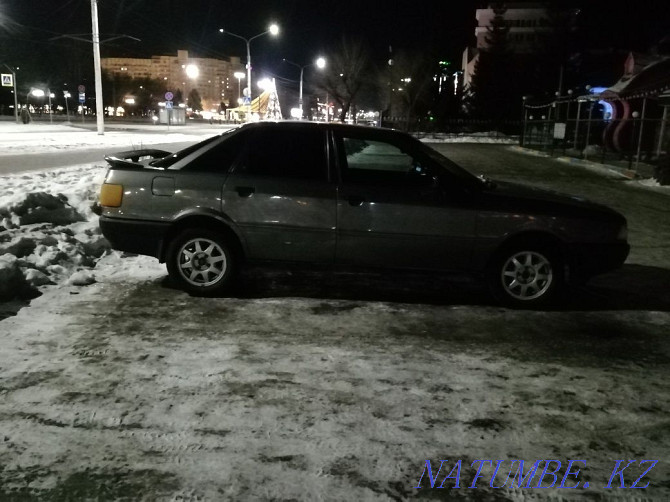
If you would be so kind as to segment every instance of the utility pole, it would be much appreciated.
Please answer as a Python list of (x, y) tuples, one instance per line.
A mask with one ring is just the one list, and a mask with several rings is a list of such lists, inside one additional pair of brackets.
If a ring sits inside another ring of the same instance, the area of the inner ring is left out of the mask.
[(17, 91), (16, 74), (15, 70), (7, 65), (8, 64), (3, 63), (3, 65), (11, 71), (12, 75), (12, 81), (14, 97), (14, 109), (16, 122), (18, 125), (19, 121), (18, 102), (17, 95)]
[[(94, 63), (96, 106), (97, 129), (99, 135), (104, 135), (104, 106), (102, 92), (101, 60), (100, 57), (100, 37), (98, 25), (98, 19), (97, 0), (91, 0), (92, 34), (92, 38), (90, 39), (75, 35), (59, 35), (48, 40), (52, 41), (64, 38), (68, 38), (93, 44)], [(140, 41), (140, 39), (126, 35), (118, 35), (102, 41), (103, 43), (122, 38), (129, 38), (136, 41)], [(82, 123), (84, 119), (84, 114), (82, 111)]]
[(96, 102), (96, 109), (97, 129), (98, 135), (104, 135), (104, 111), (102, 89), (101, 64), (100, 59), (100, 38), (98, 26), (98, 17), (97, 0), (91, 0), (92, 30), (92, 35), (94, 62)]

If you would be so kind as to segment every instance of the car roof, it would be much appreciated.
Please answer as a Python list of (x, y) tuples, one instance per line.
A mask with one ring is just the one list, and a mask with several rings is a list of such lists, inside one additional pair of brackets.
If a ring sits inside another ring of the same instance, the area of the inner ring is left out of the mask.
[(406, 132), (393, 129), (352, 124), (346, 124), (329, 122), (329, 123), (300, 120), (287, 120), (285, 121), (263, 121), (243, 124), (240, 129), (275, 127), (288, 128), (308, 128), (337, 130), (343, 132), (347, 131), (351, 133), (360, 132), (365, 132), (369, 133), (373, 131), (381, 134), (385, 133), (410, 137)]

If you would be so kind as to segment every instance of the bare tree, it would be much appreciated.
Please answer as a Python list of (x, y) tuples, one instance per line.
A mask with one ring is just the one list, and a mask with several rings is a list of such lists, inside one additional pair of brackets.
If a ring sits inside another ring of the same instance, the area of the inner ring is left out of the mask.
[(371, 58), (368, 48), (362, 41), (348, 38), (343, 38), (336, 50), (332, 52), (325, 71), (316, 83), (317, 87), (327, 92), (339, 105), (341, 109), (339, 119), (343, 121), (357, 98), (365, 86), (373, 80), (372, 76), (374, 72), (371, 68)]
[(405, 120), (404, 129), (408, 130), (413, 122), (420, 103), (428, 100), (430, 87), (433, 75), (431, 59), (426, 53), (414, 52), (399, 52), (394, 61), (392, 76), (395, 80), (391, 87), (391, 104), (397, 100)]

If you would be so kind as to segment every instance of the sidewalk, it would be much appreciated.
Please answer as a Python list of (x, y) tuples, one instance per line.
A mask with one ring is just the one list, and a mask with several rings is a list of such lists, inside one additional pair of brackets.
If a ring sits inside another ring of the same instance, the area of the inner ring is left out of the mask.
[[(597, 162), (590, 160), (582, 159), (563, 155), (553, 156), (558, 161), (599, 172), (606, 175), (620, 177), (628, 179), (653, 178), (654, 174), (654, 166), (641, 162), (637, 163), (633, 162), (629, 169), (629, 161), (625, 160), (616, 160), (610, 159), (605, 163)], [(523, 147), (516, 145), (509, 147), (517, 152), (544, 157), (552, 157), (550, 154), (542, 151)]]

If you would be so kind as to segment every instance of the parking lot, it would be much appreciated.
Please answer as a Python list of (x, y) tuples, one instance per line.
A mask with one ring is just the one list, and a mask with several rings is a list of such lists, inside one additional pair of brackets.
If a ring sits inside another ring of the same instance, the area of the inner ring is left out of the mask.
[[(447, 497), (467, 500), (632, 499), (666, 500), (670, 495), (667, 461), (670, 445), (668, 432), (670, 345), (667, 334), (670, 317), (669, 193), (496, 145), (435, 145), (473, 172), (585, 196), (620, 210), (628, 218), (631, 255), (623, 269), (598, 278), (572, 294), (564, 307), (543, 311), (515, 311), (498, 307), (481, 284), (468, 277), (399, 276), (292, 270), (247, 271), (241, 286), (228, 298), (195, 298), (173, 288), (162, 269), (151, 258), (108, 256), (99, 264), (98, 283), (85, 287), (66, 286), (70, 295), (47, 292), (17, 316), (0, 322), (2, 337), (0, 424), (5, 438), (0, 443), (0, 497), (4, 500), (156, 499), (179, 500), (392, 500)], [(514, 459), (533, 463), (542, 458), (561, 461), (559, 483), (549, 490), (525, 489), (503, 483)], [(449, 491), (432, 488), (423, 472), (429, 458), (436, 474), (441, 460), (447, 460), (438, 482), (461, 460), (464, 468), (443, 484)], [(583, 459), (578, 489), (558, 489), (570, 460)], [(471, 488), (477, 460), (504, 460), (500, 477), (490, 483), (492, 467), (485, 468), (475, 490)], [(607, 487), (617, 460), (637, 460), (626, 472)], [(639, 484), (647, 489), (630, 490), (647, 459), (660, 460)], [(131, 260), (146, 267), (142, 278), (123, 275), (123, 266)]]

